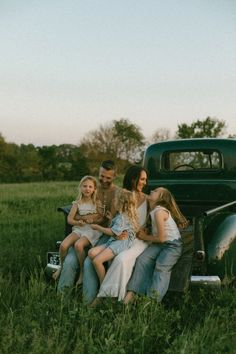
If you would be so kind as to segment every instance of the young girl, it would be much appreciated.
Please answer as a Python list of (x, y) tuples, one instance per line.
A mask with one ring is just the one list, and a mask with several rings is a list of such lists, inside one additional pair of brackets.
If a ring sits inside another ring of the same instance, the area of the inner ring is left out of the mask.
[[(99, 279), (100, 286), (105, 276), (105, 270), (104, 263), (112, 259), (120, 253), (125, 250), (131, 247), (134, 241), (136, 233), (139, 228), (137, 211), (136, 210), (136, 202), (134, 194), (131, 192), (123, 189), (119, 198), (117, 207), (118, 213), (112, 220), (110, 228), (105, 228), (99, 225), (93, 224), (92, 228), (110, 236), (109, 240), (103, 245), (95, 247), (89, 250), (88, 256), (91, 258)], [(127, 231), (126, 236), (121, 236), (123, 231)]]
[(142, 294), (147, 294), (150, 296), (155, 296), (159, 302), (161, 301), (168, 289), (172, 268), (178, 260), (182, 252), (182, 247), (181, 236), (178, 227), (187, 227), (187, 221), (180, 211), (171, 193), (166, 188), (158, 188), (150, 193), (150, 199), (153, 209), (150, 213), (152, 224), (152, 235), (148, 235), (142, 229), (137, 236), (137, 237), (143, 240), (151, 242), (148, 248), (138, 257), (133, 274), (127, 286), (128, 291), (124, 301), (126, 304), (132, 300), (135, 293)]
[[(80, 268), (80, 273), (77, 285), (82, 284), (83, 274), (83, 264), (86, 256), (85, 252), (85, 248), (91, 245), (93, 246), (98, 240), (102, 233), (91, 228), (91, 224), (95, 222), (100, 224), (103, 220), (102, 206), (101, 203), (97, 198), (97, 180), (91, 176), (86, 176), (81, 179), (79, 186), (79, 193), (77, 199), (73, 203), (67, 219), (68, 223), (73, 226), (72, 229), (72, 233), (67, 236), (61, 243), (59, 252), (62, 266), (65, 258), (70, 247), (74, 246), (76, 252), (79, 260)], [(54, 281), (60, 276), (60, 269), (53, 274)]]

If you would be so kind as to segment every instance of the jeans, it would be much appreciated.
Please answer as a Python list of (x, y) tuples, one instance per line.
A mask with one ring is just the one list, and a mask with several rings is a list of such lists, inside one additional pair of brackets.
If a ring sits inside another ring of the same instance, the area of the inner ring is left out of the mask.
[(74, 285), (77, 274), (79, 271), (79, 263), (74, 247), (70, 247), (70, 248), (63, 263), (58, 283), (57, 290), (58, 292), (62, 293), (65, 288), (68, 287), (73, 287)]
[(86, 303), (90, 304), (95, 298), (97, 295), (99, 287), (99, 280), (91, 259), (88, 256), (85, 260), (84, 265), (83, 285), (83, 299)]
[[(98, 277), (92, 262), (90, 258), (86, 257), (84, 264), (83, 281), (83, 298), (85, 302), (89, 304), (90, 303), (94, 300), (97, 295), (99, 288), (100, 285)], [(108, 237), (104, 235), (100, 237), (100, 238), (96, 245), (96, 246), (104, 244), (108, 241)]]
[(149, 296), (157, 298), (157, 301), (161, 301), (165, 295), (168, 289), (170, 280), (171, 272), (172, 269), (180, 257), (182, 252), (182, 244), (181, 240), (176, 240), (172, 241), (169, 241), (162, 244), (151, 244), (137, 259), (135, 266), (134, 271), (130, 280), (127, 286), (127, 291), (132, 291), (139, 294), (145, 294)]

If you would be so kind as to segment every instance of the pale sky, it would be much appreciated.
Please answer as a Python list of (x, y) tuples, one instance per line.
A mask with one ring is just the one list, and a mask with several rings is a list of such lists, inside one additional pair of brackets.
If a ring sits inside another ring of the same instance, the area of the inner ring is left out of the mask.
[(0, 132), (8, 142), (41, 145), (61, 144), (65, 143), (78, 144), (87, 133), (112, 120), (126, 118), (140, 127), (147, 138), (160, 128), (168, 128), (173, 134), (177, 129), (177, 125), (183, 123), (189, 124), (198, 119), (203, 120), (208, 116), (226, 121), (228, 134), (236, 134), (236, 0), (60, 0), (0, 0)]

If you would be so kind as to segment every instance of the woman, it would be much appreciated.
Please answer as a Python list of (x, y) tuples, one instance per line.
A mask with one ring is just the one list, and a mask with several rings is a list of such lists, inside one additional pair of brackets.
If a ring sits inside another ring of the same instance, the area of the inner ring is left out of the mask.
[[(122, 252), (115, 258), (110, 266), (102, 283), (98, 295), (97, 293), (97, 298), (106, 297), (117, 297), (119, 301), (125, 297), (127, 284), (131, 276), (136, 259), (145, 249), (148, 245), (148, 243), (135, 237), (134, 243), (131, 248)], [(134, 192), (136, 200), (139, 223), (141, 228), (145, 227), (149, 207), (148, 206), (147, 196), (142, 191), (147, 182), (147, 171), (142, 167), (133, 165), (129, 168), (126, 173), (123, 180), (123, 188)]]

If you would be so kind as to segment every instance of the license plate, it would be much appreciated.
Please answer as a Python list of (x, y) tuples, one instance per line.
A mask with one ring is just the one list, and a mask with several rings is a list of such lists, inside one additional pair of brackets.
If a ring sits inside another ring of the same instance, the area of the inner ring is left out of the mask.
[(47, 252), (47, 263), (54, 265), (60, 265), (60, 257), (58, 252)]

